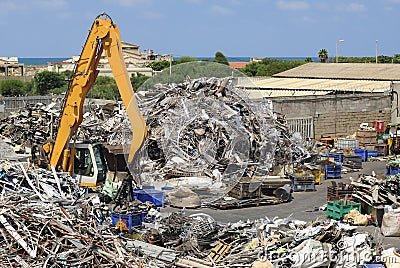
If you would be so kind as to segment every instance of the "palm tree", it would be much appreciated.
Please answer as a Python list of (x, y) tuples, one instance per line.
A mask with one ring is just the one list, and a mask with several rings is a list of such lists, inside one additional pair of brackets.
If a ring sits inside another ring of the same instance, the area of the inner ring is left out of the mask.
[(322, 63), (326, 62), (326, 61), (328, 58), (328, 51), (325, 49), (321, 49), (318, 53), (318, 57)]

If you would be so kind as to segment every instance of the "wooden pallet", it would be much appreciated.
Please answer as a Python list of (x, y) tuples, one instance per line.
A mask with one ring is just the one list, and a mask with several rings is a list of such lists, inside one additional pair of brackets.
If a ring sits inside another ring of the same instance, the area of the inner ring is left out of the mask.
[(214, 247), (206, 258), (206, 261), (210, 261), (214, 263), (220, 261), (224, 256), (232, 247), (232, 245), (223, 241), (220, 241), (218, 245)]
[(341, 199), (346, 198), (346, 195), (348, 198), (352, 198), (352, 193), (353, 195), (354, 190), (353, 186), (349, 184), (341, 183), (335, 184), (337, 183), (332, 182), (332, 186), (328, 186), (327, 189), (327, 201), (333, 201)]

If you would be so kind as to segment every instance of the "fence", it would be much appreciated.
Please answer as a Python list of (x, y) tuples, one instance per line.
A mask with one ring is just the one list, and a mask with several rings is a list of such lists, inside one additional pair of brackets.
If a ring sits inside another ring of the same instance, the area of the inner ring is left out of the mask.
[(64, 96), (65, 95), (55, 95), (51, 96), (32, 96), (10, 97), (4, 97), (0, 98), (0, 114), (1, 118), (3, 118), (9, 116), (12, 112), (17, 111), (24, 108), (25, 107), (29, 104), (36, 104), (38, 103), (49, 104), (52, 102), (57, 102), (57, 105), (61, 105), (61, 101)]
[(303, 118), (297, 118), (287, 119), (288, 126), (291, 131), (294, 132), (299, 132), (301, 135), (303, 139), (309, 138), (313, 139), (314, 137), (313, 117), (305, 117)]

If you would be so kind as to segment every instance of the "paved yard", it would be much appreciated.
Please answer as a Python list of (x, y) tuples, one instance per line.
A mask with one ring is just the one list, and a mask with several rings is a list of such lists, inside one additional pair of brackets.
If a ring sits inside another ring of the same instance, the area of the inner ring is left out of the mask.
[[(188, 209), (185, 211), (189, 214), (202, 212), (210, 215), (216, 220), (221, 223), (236, 222), (240, 220), (245, 220), (249, 219), (253, 220), (265, 217), (271, 218), (275, 217), (284, 218), (290, 216), (298, 220), (311, 221), (326, 219), (325, 211), (318, 211), (319, 206), (326, 204), (327, 186), (331, 185), (332, 181), (341, 182), (339, 181), (349, 182), (350, 178), (356, 178), (360, 174), (365, 174), (370, 175), (373, 170), (377, 176), (384, 176), (386, 163), (385, 161), (371, 161), (363, 163), (363, 169), (359, 172), (343, 174), (341, 179), (329, 180), (324, 180), (322, 184), (317, 186), (317, 191), (313, 192), (297, 192), (293, 193), (293, 198), (292, 202), (275, 205), (225, 210), (216, 210), (207, 208), (199, 209)], [(400, 248), (400, 237), (382, 237), (383, 242), (386, 246), (394, 246)], [(366, 230), (376, 237), (380, 236), (380, 229), (374, 226), (360, 227), (360, 229)], [(178, 210), (171, 208), (164, 208), (164, 212)]]

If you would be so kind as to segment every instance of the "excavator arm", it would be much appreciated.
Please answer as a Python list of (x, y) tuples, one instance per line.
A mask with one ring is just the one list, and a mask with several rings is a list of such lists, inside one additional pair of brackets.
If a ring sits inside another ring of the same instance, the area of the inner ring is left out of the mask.
[(119, 30), (108, 15), (104, 13), (95, 18), (76, 67), (63, 105), (61, 117), (59, 124), (56, 138), (54, 144), (47, 150), (50, 150), (50, 166), (58, 168), (60, 165), (65, 172), (68, 168), (68, 161), (71, 157), (71, 153), (68, 148), (69, 141), (74, 134), (81, 123), (83, 118), (83, 109), (84, 101), (89, 91), (92, 87), (99, 72), (97, 69), (103, 51), (106, 54), (122, 99), (124, 105), (132, 127), (132, 141), (128, 158), (128, 162), (131, 162), (142, 144), (147, 132), (145, 121), (139, 109), (124, 61)]

